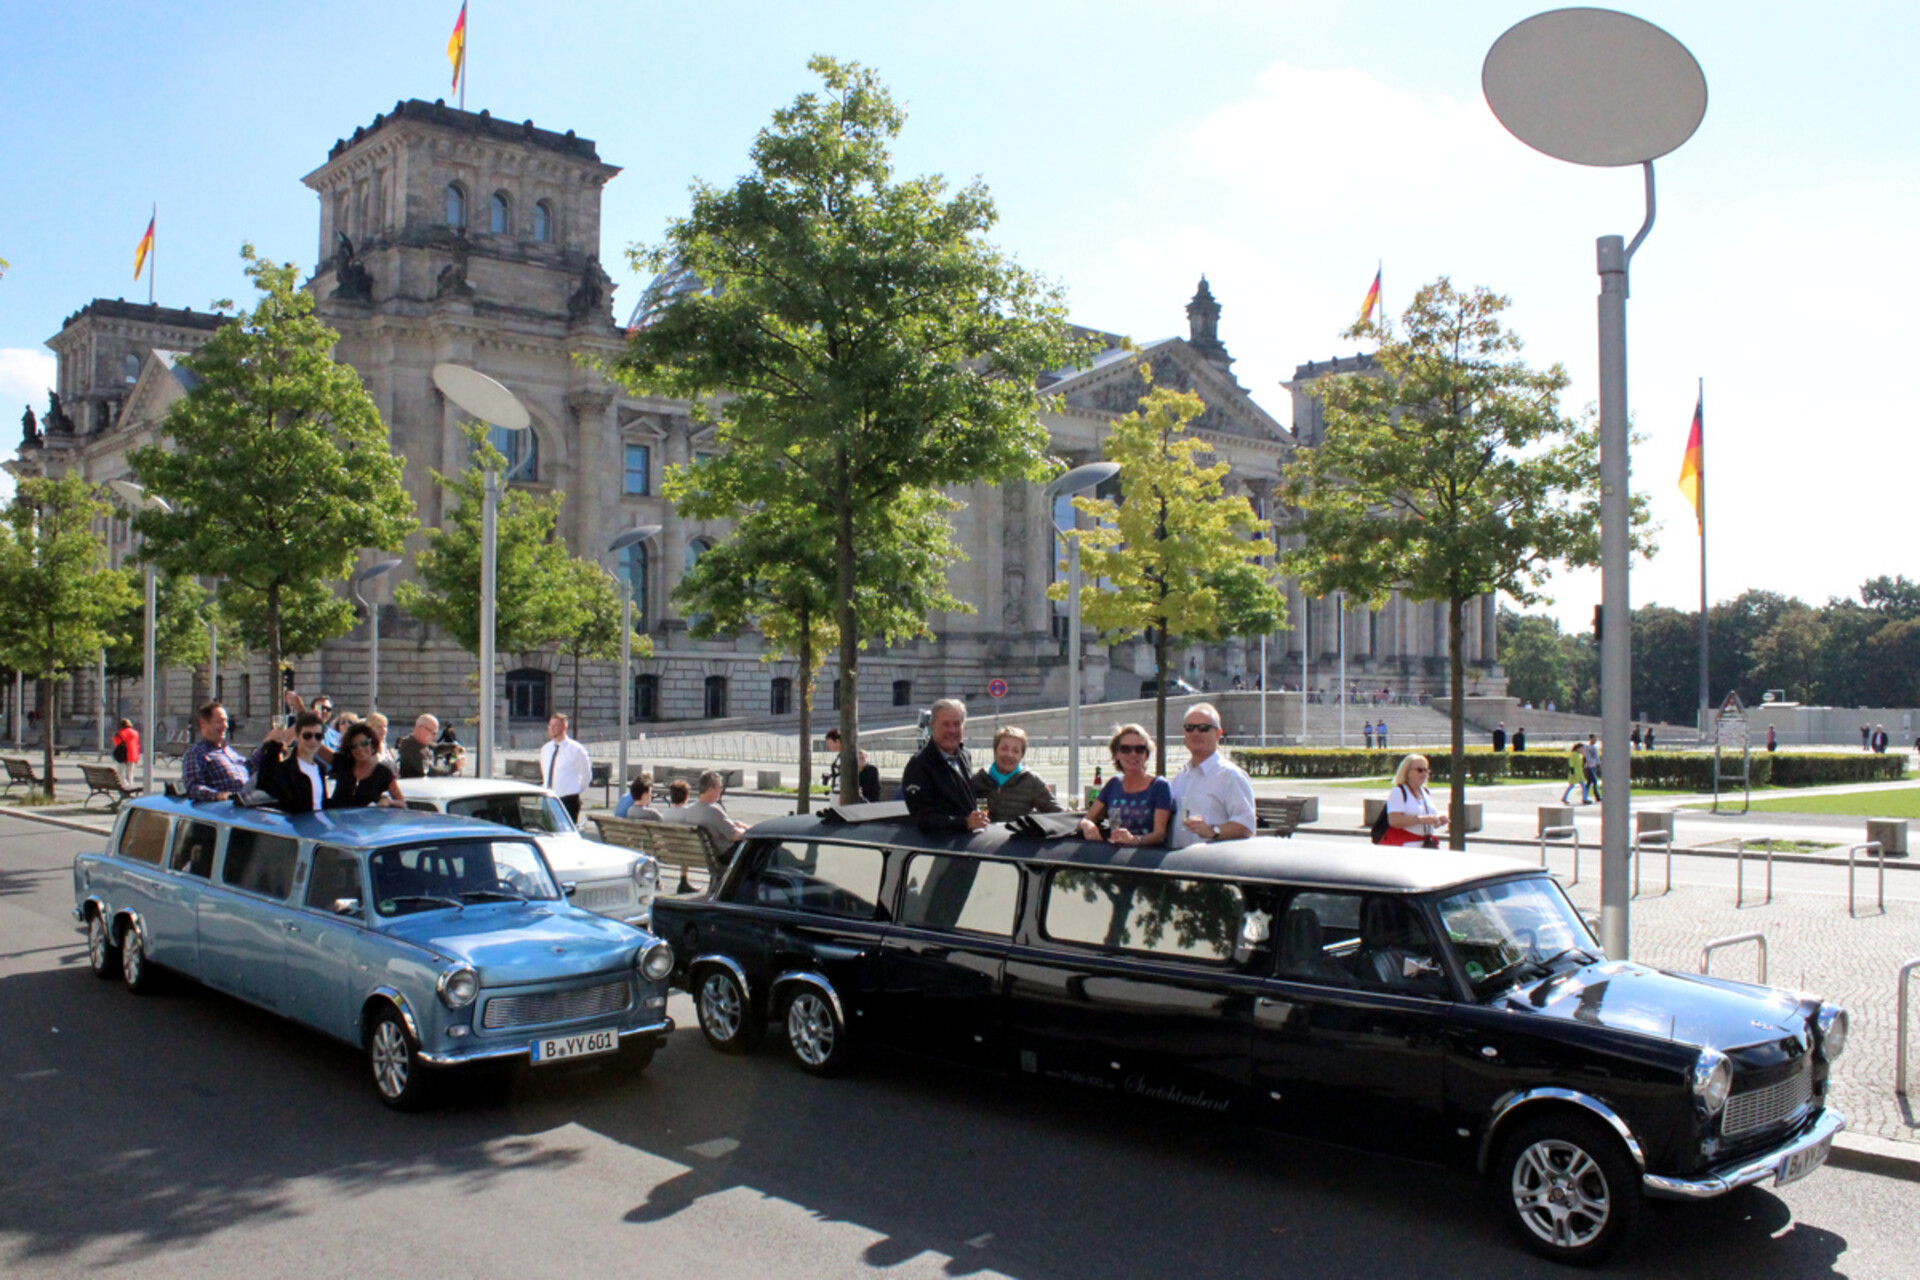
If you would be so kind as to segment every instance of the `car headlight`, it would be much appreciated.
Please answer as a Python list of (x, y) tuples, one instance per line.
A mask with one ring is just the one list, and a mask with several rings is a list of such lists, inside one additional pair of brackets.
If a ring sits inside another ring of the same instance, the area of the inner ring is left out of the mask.
[(1717, 1115), (1726, 1103), (1731, 1086), (1732, 1070), (1729, 1060), (1715, 1049), (1702, 1049), (1693, 1072), (1692, 1085), (1694, 1094), (1709, 1115)]
[(1830, 1062), (1844, 1052), (1849, 1035), (1850, 1019), (1847, 1010), (1840, 1006), (1823, 1004), (1818, 1014), (1817, 1023), (1819, 1031), (1821, 1054)]
[(656, 941), (643, 952), (639, 958), (638, 967), (647, 979), (657, 982), (665, 980), (672, 972), (674, 959), (671, 946), (663, 941)]
[(460, 1009), (469, 1005), (477, 998), (478, 986), (477, 974), (470, 966), (461, 965), (442, 973), (436, 984), (439, 997), (449, 1009)]
[(643, 897), (650, 891), (657, 889), (659, 881), (658, 861), (650, 857), (642, 857), (635, 862), (632, 868), (632, 877), (637, 888)]

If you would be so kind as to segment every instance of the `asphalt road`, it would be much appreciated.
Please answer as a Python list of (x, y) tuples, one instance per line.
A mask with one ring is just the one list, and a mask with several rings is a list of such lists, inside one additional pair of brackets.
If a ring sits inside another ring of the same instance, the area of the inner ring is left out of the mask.
[[(614, 1275), (671, 1277), (1006, 1276), (1029, 1278), (1320, 1276), (1565, 1276), (1511, 1245), (1471, 1179), (1425, 1167), (1240, 1131), (1226, 1124), (892, 1058), (873, 1059), (851, 1079), (818, 1082), (791, 1068), (774, 1042), (748, 1058), (723, 1058), (704, 1047), (684, 996), (671, 1009), (682, 1028), (643, 1076), (595, 1065), (496, 1073), (464, 1081), (441, 1108), (414, 1117), (391, 1114), (375, 1102), (356, 1051), (184, 983), (151, 1000), (90, 977), (70, 914), (70, 855), (97, 839), (0, 818), (0, 1269), (17, 1278), (135, 1270), (142, 1276)], [(1611, 1271), (1622, 1276), (1907, 1276), (1920, 1274), (1910, 1183), (1830, 1168), (1782, 1191), (1753, 1190), (1710, 1205), (1650, 1212)]]

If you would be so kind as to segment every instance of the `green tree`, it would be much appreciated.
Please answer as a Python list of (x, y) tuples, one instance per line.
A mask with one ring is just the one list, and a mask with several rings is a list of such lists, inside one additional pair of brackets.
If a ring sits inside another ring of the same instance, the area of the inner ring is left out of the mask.
[[(571, 660), (572, 676), (571, 717), (576, 724), (580, 721), (581, 669), (584, 660), (616, 662), (620, 657), (623, 614), (622, 596), (615, 581), (600, 563), (582, 558), (569, 558), (566, 565), (568, 606), (565, 626), (553, 639)], [(650, 656), (653, 651), (650, 638), (634, 632), (631, 643), (634, 656)], [(622, 672), (620, 697), (627, 697), (626, 673)]]
[(675, 268), (703, 287), (678, 290), (631, 337), (611, 372), (632, 388), (696, 401), (726, 394), (717, 433), (724, 452), (706, 465), (752, 478), (757, 500), (791, 509), (811, 507), (832, 520), (834, 605), (841, 687), (843, 798), (854, 795), (858, 730), (859, 564), (858, 512), (889, 506), (904, 490), (1042, 476), (1050, 467), (1037, 380), (1074, 359), (1060, 294), (985, 240), (998, 215), (983, 184), (976, 181), (951, 194), (940, 177), (896, 178), (890, 150), (906, 116), (874, 74), (859, 65), (816, 56), (809, 64), (824, 86), (777, 112), (752, 146), (753, 170), (726, 190), (698, 184), (689, 215), (671, 224), (664, 245), (633, 257), (658, 269)]
[[(1519, 358), (1521, 342), (1500, 320), (1509, 300), (1483, 288), (1461, 293), (1444, 277), (1420, 289), (1403, 318), (1405, 337), (1386, 331), (1376, 354), (1378, 373), (1332, 377), (1318, 387), (1326, 408), (1325, 443), (1299, 451), (1285, 473), (1284, 491), (1295, 512), (1284, 528), (1302, 541), (1283, 558), (1311, 596), (1339, 590), (1376, 603), (1395, 590), (1416, 601), (1447, 601), (1452, 704), (1450, 829), (1453, 848), (1464, 847), (1464, 707), (1463, 612), (1468, 600), (1497, 591), (1524, 605), (1538, 600), (1553, 566), (1597, 563), (1600, 488), (1596, 433), (1562, 415), (1558, 401), (1569, 380), (1560, 366), (1536, 371)], [(1644, 501), (1635, 502), (1636, 524), (1645, 523)], [(1375, 332), (1363, 324), (1349, 336)]]
[(1751, 681), (1762, 692), (1774, 688), (1784, 689), (1788, 700), (1807, 702), (1815, 700), (1819, 692), (1819, 659), (1825, 644), (1828, 627), (1823, 613), (1795, 602), (1795, 607), (1784, 611), (1772, 627), (1755, 641), (1751, 653)]
[(1543, 708), (1550, 704), (1561, 708), (1572, 705), (1567, 657), (1557, 621), (1545, 615), (1524, 615), (1502, 609), (1499, 620), (1501, 653), (1510, 695), (1522, 702)]
[(1694, 721), (1698, 702), (1698, 614), (1652, 604), (1632, 611), (1631, 642), (1631, 665), (1633, 684), (1633, 714), (1661, 722), (1688, 724)]
[(1908, 621), (1920, 619), (1920, 585), (1901, 575), (1890, 578), (1884, 575), (1868, 580), (1861, 588), (1860, 596), (1865, 605), (1893, 621)]
[[(208, 657), (207, 610), (212, 607), (206, 591), (191, 577), (162, 573), (156, 575), (156, 665), (158, 672), (177, 667), (195, 667)], [(135, 565), (127, 570), (128, 583), (133, 596), (131, 604), (111, 625), (112, 639), (106, 650), (106, 672), (114, 681), (138, 677), (143, 671), (145, 624), (144, 570)]]
[[(1110, 640), (1150, 632), (1157, 678), (1155, 729), (1160, 759), (1167, 759), (1166, 698), (1172, 648), (1177, 641), (1216, 641), (1230, 635), (1258, 635), (1278, 627), (1285, 607), (1261, 560), (1274, 551), (1246, 498), (1222, 495), (1229, 463), (1202, 463), (1197, 456), (1210, 448), (1187, 432), (1206, 405), (1196, 394), (1152, 387), (1150, 366), (1141, 366), (1149, 388), (1134, 411), (1113, 423), (1104, 445), (1105, 458), (1120, 465), (1121, 499), (1079, 496), (1073, 502), (1096, 526), (1065, 533), (1082, 544), (1082, 618)], [(1067, 583), (1055, 583), (1049, 593), (1064, 599)]]
[(38, 683), (43, 727), (43, 772), (46, 796), (55, 797), (53, 766), (55, 728), (52, 717), (58, 685), (74, 670), (92, 667), (113, 637), (113, 625), (136, 598), (126, 573), (108, 568), (106, 545), (94, 526), (110, 511), (107, 503), (85, 480), (74, 474), (58, 479), (20, 478), (0, 526), (0, 599), (7, 601), (0, 613), (0, 661)]
[[(313, 316), (313, 299), (298, 286), (298, 268), (267, 261), (246, 244), (241, 255), (260, 296), (253, 310), (224, 325), (184, 362), (198, 382), (171, 410), (161, 428), (162, 441), (133, 450), (128, 457), (138, 481), (173, 506), (172, 512), (144, 509), (135, 519), (149, 555), (167, 573), (221, 577), (223, 603), (251, 646), (266, 650), (270, 669), (352, 627), (352, 609), (321, 586), (346, 576), (361, 549), (397, 549), (417, 523), (385, 425), (355, 371), (331, 358), (338, 335)], [(303, 611), (295, 626), (287, 626), (290, 603)]]

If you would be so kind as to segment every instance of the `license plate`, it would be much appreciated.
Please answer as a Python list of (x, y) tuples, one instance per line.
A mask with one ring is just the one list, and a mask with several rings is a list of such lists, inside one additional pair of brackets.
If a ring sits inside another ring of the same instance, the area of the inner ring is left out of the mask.
[(1781, 1166), (1776, 1178), (1776, 1186), (1786, 1185), (1806, 1176), (1826, 1163), (1831, 1147), (1831, 1137), (1817, 1145), (1795, 1153)]
[(531, 1045), (531, 1061), (537, 1064), (614, 1052), (618, 1049), (619, 1039), (617, 1032), (610, 1029), (534, 1040)]

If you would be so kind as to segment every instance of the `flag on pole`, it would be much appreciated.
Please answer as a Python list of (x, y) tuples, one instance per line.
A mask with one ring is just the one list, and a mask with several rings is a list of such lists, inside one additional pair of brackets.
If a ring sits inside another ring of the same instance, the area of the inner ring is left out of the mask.
[(1697, 402), (1677, 486), (1695, 510), (1700, 529), (1704, 534), (1704, 517), (1703, 410), (1703, 396)]
[(1363, 325), (1369, 322), (1373, 311), (1379, 303), (1382, 285), (1381, 269), (1377, 268), (1376, 276), (1369, 289), (1364, 300), (1359, 323)]
[(464, 54), (467, 5), (463, 0), (459, 15), (451, 33), (447, 47), (447, 55), (453, 71), (452, 89), (457, 90), (460, 86), (464, 68)]
[(136, 247), (134, 280), (137, 281), (140, 277), (148, 256), (154, 247), (157, 211), (150, 220), (149, 225)]

